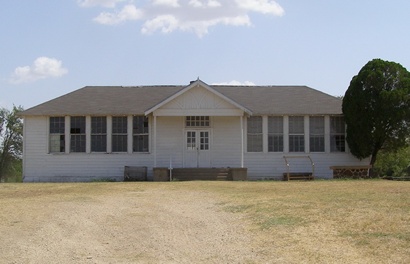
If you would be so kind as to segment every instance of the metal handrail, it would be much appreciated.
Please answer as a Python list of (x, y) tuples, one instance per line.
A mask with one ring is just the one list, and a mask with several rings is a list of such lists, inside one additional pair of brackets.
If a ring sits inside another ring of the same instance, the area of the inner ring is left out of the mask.
[(283, 156), (284, 159), (287, 167), (287, 179), (289, 182), (290, 178), (290, 165), (288, 161), (288, 159), (295, 158), (307, 158), (309, 159), (312, 166), (312, 175), (314, 178), (315, 166), (315, 165), (313, 161), (310, 156), (306, 155), (308, 156)]

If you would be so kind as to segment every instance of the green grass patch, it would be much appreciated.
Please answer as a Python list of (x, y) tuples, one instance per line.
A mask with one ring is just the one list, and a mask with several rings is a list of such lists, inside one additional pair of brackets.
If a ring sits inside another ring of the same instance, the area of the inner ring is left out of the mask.
[(235, 213), (240, 213), (244, 212), (253, 206), (251, 205), (227, 205), (229, 206), (225, 206), (224, 209), (225, 211)]
[(279, 226), (293, 226), (300, 225), (303, 223), (303, 219), (298, 217), (288, 216), (281, 216), (279, 217), (270, 217), (266, 219), (265, 218), (262, 222), (258, 223), (261, 228), (261, 229), (265, 230), (266, 229), (271, 229), (272, 227)]

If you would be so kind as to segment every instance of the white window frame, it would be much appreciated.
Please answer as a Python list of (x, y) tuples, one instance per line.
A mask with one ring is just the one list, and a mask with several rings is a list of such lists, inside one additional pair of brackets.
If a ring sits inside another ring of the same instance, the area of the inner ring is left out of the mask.
[[(66, 127), (65, 121), (65, 117), (63, 116), (52, 116), (50, 117), (49, 118), (49, 153), (65, 153), (66, 144), (65, 143), (65, 125)], [(58, 128), (52, 125), (52, 123), (56, 124), (58, 123), (59, 124)], [(58, 122), (53, 122), (52, 119), (59, 119)]]
[[(304, 116), (289, 116), (288, 122), (289, 124), (289, 134), (288, 136), (289, 152), (294, 153), (300, 153), (305, 152), (305, 147), (306, 149), (305, 142), (305, 120)], [(299, 123), (297, 126), (300, 126), (298, 127), (295, 126), (297, 125), (292, 123), (297, 122), (301, 121), (300, 120), (302, 121), (301, 126)], [(297, 147), (296, 144), (292, 145), (292, 141), (298, 145)], [(302, 128), (302, 130), (299, 129)]]
[[(133, 117), (132, 123), (133, 133), (133, 153), (147, 153), (149, 152), (150, 144), (150, 138), (149, 133), (150, 129), (149, 124), (149, 120), (147, 116), (141, 115), (136, 115), (134, 116)], [(146, 142), (147, 146), (143, 146), (142, 150), (136, 149), (135, 145), (137, 141), (136, 138), (139, 137), (143, 137), (143, 139), (147, 138), (142, 142)], [(142, 131), (137, 131), (138, 128), (135, 127), (135, 119), (137, 118), (143, 118), (143, 127)]]
[(199, 127), (202, 128), (206, 128), (210, 127), (210, 117), (208, 116), (186, 116), (185, 119), (185, 127), (188, 128), (195, 128)]
[[(250, 116), (247, 120), (247, 152), (263, 152), (264, 141), (263, 138), (263, 117), (261, 116)], [(260, 123), (260, 125), (256, 123), (256, 122)]]
[[(338, 152), (342, 153), (346, 152), (346, 135), (345, 131), (346, 127), (343, 116), (330, 116), (330, 151), (334, 153)], [(333, 125), (335, 121), (336, 119), (341, 124), (336, 124), (336, 126)], [(340, 142), (339, 144), (336, 142)]]
[[(121, 153), (127, 153), (128, 151), (128, 117), (126, 116), (112, 116), (112, 121), (111, 119), (112, 127), (111, 138), (112, 138), (111, 142), (112, 152)], [(124, 138), (125, 136), (125, 142), (122, 140), (120, 141), (123, 141), (122, 144), (115, 144), (118, 143), (118, 140), (114, 140), (114, 138)], [(121, 120), (121, 126), (116, 126), (113, 124), (117, 121), (114, 120)], [(117, 146), (122, 146), (122, 147), (117, 149), (113, 146), (119, 147)], [(118, 127), (120, 132), (116, 131)], [(124, 147), (124, 143), (125, 144), (125, 148), (121, 148)], [(124, 129), (125, 127), (125, 131), (124, 133)]]
[[(105, 116), (92, 116), (91, 119), (91, 152), (96, 153), (106, 153), (107, 151), (107, 117)], [(94, 144), (98, 144), (97, 146)]]
[(309, 116), (309, 148), (310, 152), (325, 152), (325, 121), (324, 116)]
[[(268, 116), (267, 120), (268, 122), (268, 152), (284, 152), (284, 127), (283, 120), (284, 120), (283, 116)], [(272, 144), (269, 143), (273, 140)]]
[[(87, 147), (87, 126), (86, 117), (84, 116), (70, 116), (70, 152), (75, 153), (86, 153)], [(73, 128), (73, 119), (81, 119), (79, 118), (83, 119), (84, 125), (84, 131), (81, 131), (81, 127), (79, 128), (75, 127)], [(78, 131), (73, 129), (79, 129), (80, 129), (79, 133)], [(79, 144), (80, 146), (77, 145)]]

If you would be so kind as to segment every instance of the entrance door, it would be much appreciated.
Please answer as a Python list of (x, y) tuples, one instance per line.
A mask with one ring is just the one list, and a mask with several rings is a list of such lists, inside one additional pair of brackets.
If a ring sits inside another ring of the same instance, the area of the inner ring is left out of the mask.
[(196, 168), (203, 167), (210, 167), (210, 130), (187, 130), (185, 133), (185, 162), (184, 167), (198, 167)]

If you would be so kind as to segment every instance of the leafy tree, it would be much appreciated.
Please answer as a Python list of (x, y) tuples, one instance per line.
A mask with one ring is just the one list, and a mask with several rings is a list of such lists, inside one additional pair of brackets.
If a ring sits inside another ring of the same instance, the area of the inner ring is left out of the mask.
[(370, 165), (374, 165), (378, 152), (382, 149), (389, 151), (396, 150), (406, 145), (406, 140), (410, 131), (410, 73), (400, 64), (379, 59), (374, 59), (366, 64), (357, 75), (353, 77), (343, 99), (343, 112), (347, 126), (347, 137), (346, 139), (352, 154), (361, 159), (371, 156)]
[(11, 111), (5, 108), (0, 108), (0, 180), (4, 180), (7, 173), (13, 170), (20, 170), (13, 166), (21, 166), (22, 146), (22, 141), (23, 123), (21, 117), (17, 114), (23, 110), (21, 107), (16, 107), (14, 105)]
[(397, 177), (404, 176), (409, 176), (410, 160), (410, 146), (401, 148), (396, 151), (387, 151), (381, 150), (378, 155), (378, 158), (375, 164), (375, 169), (378, 174), (382, 176), (393, 176)]

